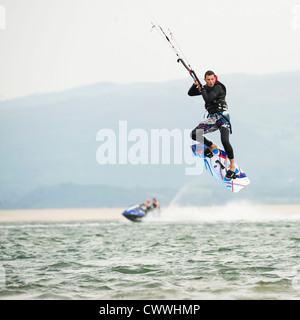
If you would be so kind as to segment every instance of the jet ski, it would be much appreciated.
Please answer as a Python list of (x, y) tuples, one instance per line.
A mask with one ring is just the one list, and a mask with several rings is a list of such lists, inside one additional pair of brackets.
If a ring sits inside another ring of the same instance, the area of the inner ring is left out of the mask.
[(140, 222), (147, 214), (147, 209), (146, 205), (142, 204), (143, 205), (132, 205), (129, 207), (122, 213), (124, 217), (134, 222)]

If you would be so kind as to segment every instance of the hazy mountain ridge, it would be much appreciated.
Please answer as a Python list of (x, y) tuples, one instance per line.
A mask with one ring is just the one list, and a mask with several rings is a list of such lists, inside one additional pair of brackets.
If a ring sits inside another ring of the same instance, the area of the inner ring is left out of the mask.
[[(24, 98), (0, 102), (0, 166), (1, 170), (0, 185), (0, 206), (19, 207), (51, 206), (64, 205), (63, 200), (57, 196), (51, 196), (51, 202), (47, 203), (47, 197), (37, 196), (37, 189), (45, 195), (45, 189), (60, 185), (60, 193), (65, 188), (71, 190), (69, 184), (88, 187), (72, 189), (77, 199), (83, 199), (82, 191), (87, 194), (85, 200), (73, 204), (77, 206), (88, 206), (90, 201), (100, 206), (108, 204), (89, 197), (94, 191), (87, 186), (94, 186), (95, 190), (100, 186), (114, 187), (117, 194), (126, 199), (127, 193), (126, 189), (139, 188), (147, 190), (143, 195), (151, 190), (173, 190), (173, 195), (184, 185), (197, 178), (185, 175), (185, 164), (177, 165), (99, 165), (96, 160), (96, 151), (100, 144), (96, 139), (96, 134), (100, 129), (109, 128), (118, 133), (119, 121), (127, 120), (128, 130), (140, 128), (150, 133), (150, 129), (193, 129), (203, 118), (204, 111), (202, 97), (188, 97), (187, 92), (192, 82), (188, 79), (161, 83), (140, 83), (124, 85), (108, 83), (101, 83), (61, 92), (36, 95)], [(300, 112), (300, 98), (298, 93), (300, 85), (300, 72), (262, 76), (244, 75), (225, 75), (219, 78), (227, 86), (229, 107), (233, 128), (231, 139), (237, 160), (248, 174), (251, 180), (251, 185), (241, 192), (241, 198), (259, 197), (261, 201), (300, 201), (299, 188), (300, 170), (296, 160), (300, 154), (298, 123)], [(205, 172), (199, 178), (198, 188), (211, 189), (213, 202), (233, 197)], [(174, 196), (160, 191), (162, 197), (168, 201)], [(219, 134), (215, 133), (210, 136), (220, 145)], [(72, 201), (67, 200), (65, 205), (71, 205)]]

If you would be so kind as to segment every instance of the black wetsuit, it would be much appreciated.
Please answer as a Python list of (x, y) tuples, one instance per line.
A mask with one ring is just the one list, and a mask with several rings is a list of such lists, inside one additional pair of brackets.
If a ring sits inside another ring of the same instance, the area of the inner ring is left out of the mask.
[(223, 145), (229, 159), (233, 159), (234, 155), (232, 147), (229, 141), (229, 133), (231, 133), (231, 126), (229, 114), (227, 113), (228, 107), (225, 100), (226, 94), (226, 88), (221, 82), (217, 81), (212, 88), (206, 85), (200, 90), (198, 88), (194, 83), (188, 92), (189, 97), (190, 96), (202, 95), (205, 102), (205, 107), (208, 112), (208, 120), (201, 122), (191, 133), (191, 138), (197, 141), (202, 142), (209, 147), (214, 143), (202, 135), (207, 133), (212, 132), (219, 129), (221, 134), (221, 141)]

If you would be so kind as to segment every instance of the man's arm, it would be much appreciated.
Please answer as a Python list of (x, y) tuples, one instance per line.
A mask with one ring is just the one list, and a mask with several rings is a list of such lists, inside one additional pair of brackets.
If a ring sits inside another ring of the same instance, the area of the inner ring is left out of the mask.
[(221, 86), (219, 85), (215, 85), (212, 91), (208, 93), (206, 92), (206, 88), (204, 87), (202, 91), (202, 96), (206, 103), (210, 103), (211, 102), (219, 96), (222, 91), (223, 91)]
[(201, 95), (201, 90), (199, 90), (199, 87), (195, 84), (194, 83), (190, 89), (189, 88), (188, 95), (191, 96)]

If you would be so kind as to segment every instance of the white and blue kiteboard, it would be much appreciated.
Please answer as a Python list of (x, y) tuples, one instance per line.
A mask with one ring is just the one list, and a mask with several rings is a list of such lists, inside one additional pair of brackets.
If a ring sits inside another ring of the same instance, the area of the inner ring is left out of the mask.
[(230, 162), (227, 156), (226, 152), (220, 149), (214, 150), (214, 156), (211, 158), (204, 156), (204, 151), (207, 147), (201, 143), (197, 143), (199, 144), (192, 145), (191, 148), (195, 156), (198, 156), (203, 165), (207, 171), (227, 189), (232, 192), (238, 192), (249, 184), (250, 184), (250, 181), (246, 174), (239, 165), (235, 163), (237, 170), (238, 168), (238, 172), (236, 175), (236, 179), (226, 179), (226, 173), (228, 169), (229, 171), (230, 166)]

